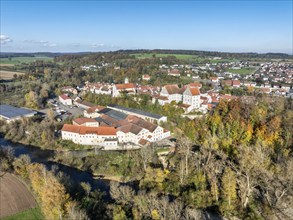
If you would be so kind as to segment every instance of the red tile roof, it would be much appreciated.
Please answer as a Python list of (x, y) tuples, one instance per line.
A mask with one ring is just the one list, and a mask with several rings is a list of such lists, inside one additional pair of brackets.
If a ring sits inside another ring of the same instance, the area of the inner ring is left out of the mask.
[(94, 106), (89, 108), (89, 109), (86, 110), (88, 114), (89, 113), (90, 114), (91, 113), (95, 113), (93, 112), (99, 111), (105, 108), (106, 107), (102, 106), (97, 105), (99, 106)]
[(202, 86), (202, 84), (198, 82), (193, 82), (195, 83), (191, 83), (188, 85), (192, 88), (193, 87), (197, 87), (201, 88)]
[(236, 85), (240, 85), (240, 81), (238, 80), (233, 80), (232, 82), (233, 86)]
[(197, 88), (191, 88), (190, 90), (193, 96), (194, 95), (200, 95), (200, 90)]
[(77, 118), (72, 120), (74, 121), (72, 122), (76, 122), (75, 123), (80, 125), (84, 124), (88, 122), (98, 122), (94, 119), (90, 118)]
[(166, 85), (164, 86), (166, 90), (167, 90), (169, 94), (182, 94), (182, 92), (180, 88), (179, 89), (178, 85), (174, 84), (172, 85)]
[(87, 134), (107, 135), (116, 135), (116, 129), (112, 127), (91, 127), (81, 126), (66, 124), (64, 124), (62, 129), (60, 130), (63, 131), (75, 133), (82, 134), (82, 135)]
[(67, 96), (68, 95), (63, 94), (58, 97), (62, 98), (63, 100), (67, 100), (71, 98)]
[(115, 85), (117, 89), (121, 90), (126, 89), (134, 89), (135, 87), (136, 86), (132, 83), (129, 83), (125, 84), (117, 84)]

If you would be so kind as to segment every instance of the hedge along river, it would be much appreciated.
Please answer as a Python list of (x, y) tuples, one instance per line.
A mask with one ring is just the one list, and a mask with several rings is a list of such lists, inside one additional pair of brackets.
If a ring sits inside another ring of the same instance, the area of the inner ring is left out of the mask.
[[(110, 180), (104, 179), (95, 179), (93, 175), (86, 171), (82, 171), (75, 168), (64, 165), (57, 162), (54, 162), (50, 160), (54, 156), (55, 152), (54, 150), (48, 150), (19, 143), (14, 143), (1, 137), (0, 138), (0, 146), (5, 149), (10, 148), (13, 150), (13, 154), (16, 158), (23, 154), (30, 156), (31, 162), (35, 162), (43, 164), (47, 167), (48, 170), (61, 171), (69, 177), (70, 182), (73, 186), (77, 186), (82, 182), (86, 182), (90, 184), (93, 190), (98, 189), (105, 194), (106, 198), (110, 198), (109, 196), (110, 184)], [(135, 188), (134, 186), (137, 185), (133, 182), (125, 183), (125, 184)]]

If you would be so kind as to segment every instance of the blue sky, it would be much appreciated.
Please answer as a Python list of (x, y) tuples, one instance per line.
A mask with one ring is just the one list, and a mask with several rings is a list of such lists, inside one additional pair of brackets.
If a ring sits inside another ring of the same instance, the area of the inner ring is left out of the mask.
[(232, 0), (226, 1), (89, 1), (59, 1), (55, 0), (49, 1), (29, 1), (1, 0), (1, 52), (40, 52), (44, 51), (55, 52), (104, 51), (123, 49), (186, 49), (237, 52), (278, 52), (293, 53), (292, 44), (293, 39), (292, 32), (292, 12), (293, 8), (291, 0), (287, 1), (251, 1)]

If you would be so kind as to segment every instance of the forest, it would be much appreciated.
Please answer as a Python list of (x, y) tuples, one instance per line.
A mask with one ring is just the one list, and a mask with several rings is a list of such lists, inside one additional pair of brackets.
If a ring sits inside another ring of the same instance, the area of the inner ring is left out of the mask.
[[(156, 152), (157, 146), (153, 145), (135, 152), (126, 152), (123, 161), (119, 160), (107, 164), (106, 171), (112, 167), (121, 171), (126, 177), (130, 175), (138, 181), (137, 187), (130, 186), (125, 182), (112, 182), (110, 186), (110, 199), (104, 197), (102, 192), (92, 190), (90, 185), (86, 183), (81, 184), (80, 188), (71, 189), (62, 174), (54, 173), (54, 171), (41, 171), (46, 169), (40, 165), (32, 163), (24, 156), (17, 158), (11, 158), (2, 152), (1, 170), (10, 169), (21, 176), (30, 180), (32, 188), (38, 196), (43, 213), (50, 218), (61, 216), (71, 219), (113, 219), (205, 219), (207, 215), (220, 219), (224, 216), (229, 219), (290, 219), (292, 215), (293, 189), (293, 176), (288, 174), (293, 172), (292, 142), (293, 124), (293, 99), (287, 99), (267, 97), (255, 97), (254, 100), (243, 99), (227, 102), (221, 102), (213, 112), (205, 117), (195, 119), (187, 122), (173, 121), (173, 126), (178, 126), (182, 133), (178, 133), (176, 150), (167, 156), (165, 163), (158, 159)], [(98, 156), (91, 158), (80, 158), (85, 170), (90, 169), (101, 169), (104, 165), (98, 161)], [(73, 158), (72, 162), (78, 163), (77, 158)]]

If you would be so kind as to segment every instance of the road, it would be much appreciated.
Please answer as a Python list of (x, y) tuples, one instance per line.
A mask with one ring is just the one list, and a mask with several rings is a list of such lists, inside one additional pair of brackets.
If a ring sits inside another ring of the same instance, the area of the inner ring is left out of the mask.
[[(57, 101), (58, 102), (54, 102), (54, 100), (50, 100), (49, 104), (50, 102), (52, 106), (52, 107), (40, 110), (38, 111), (45, 114), (47, 114), (50, 109), (54, 111), (54, 115), (58, 118), (62, 120), (63, 120), (70, 116), (77, 117), (81, 116), (82, 118), (84, 111), (84, 109), (72, 106), (66, 106)], [(64, 113), (63, 113), (60, 115), (61, 112), (66, 112)]]

